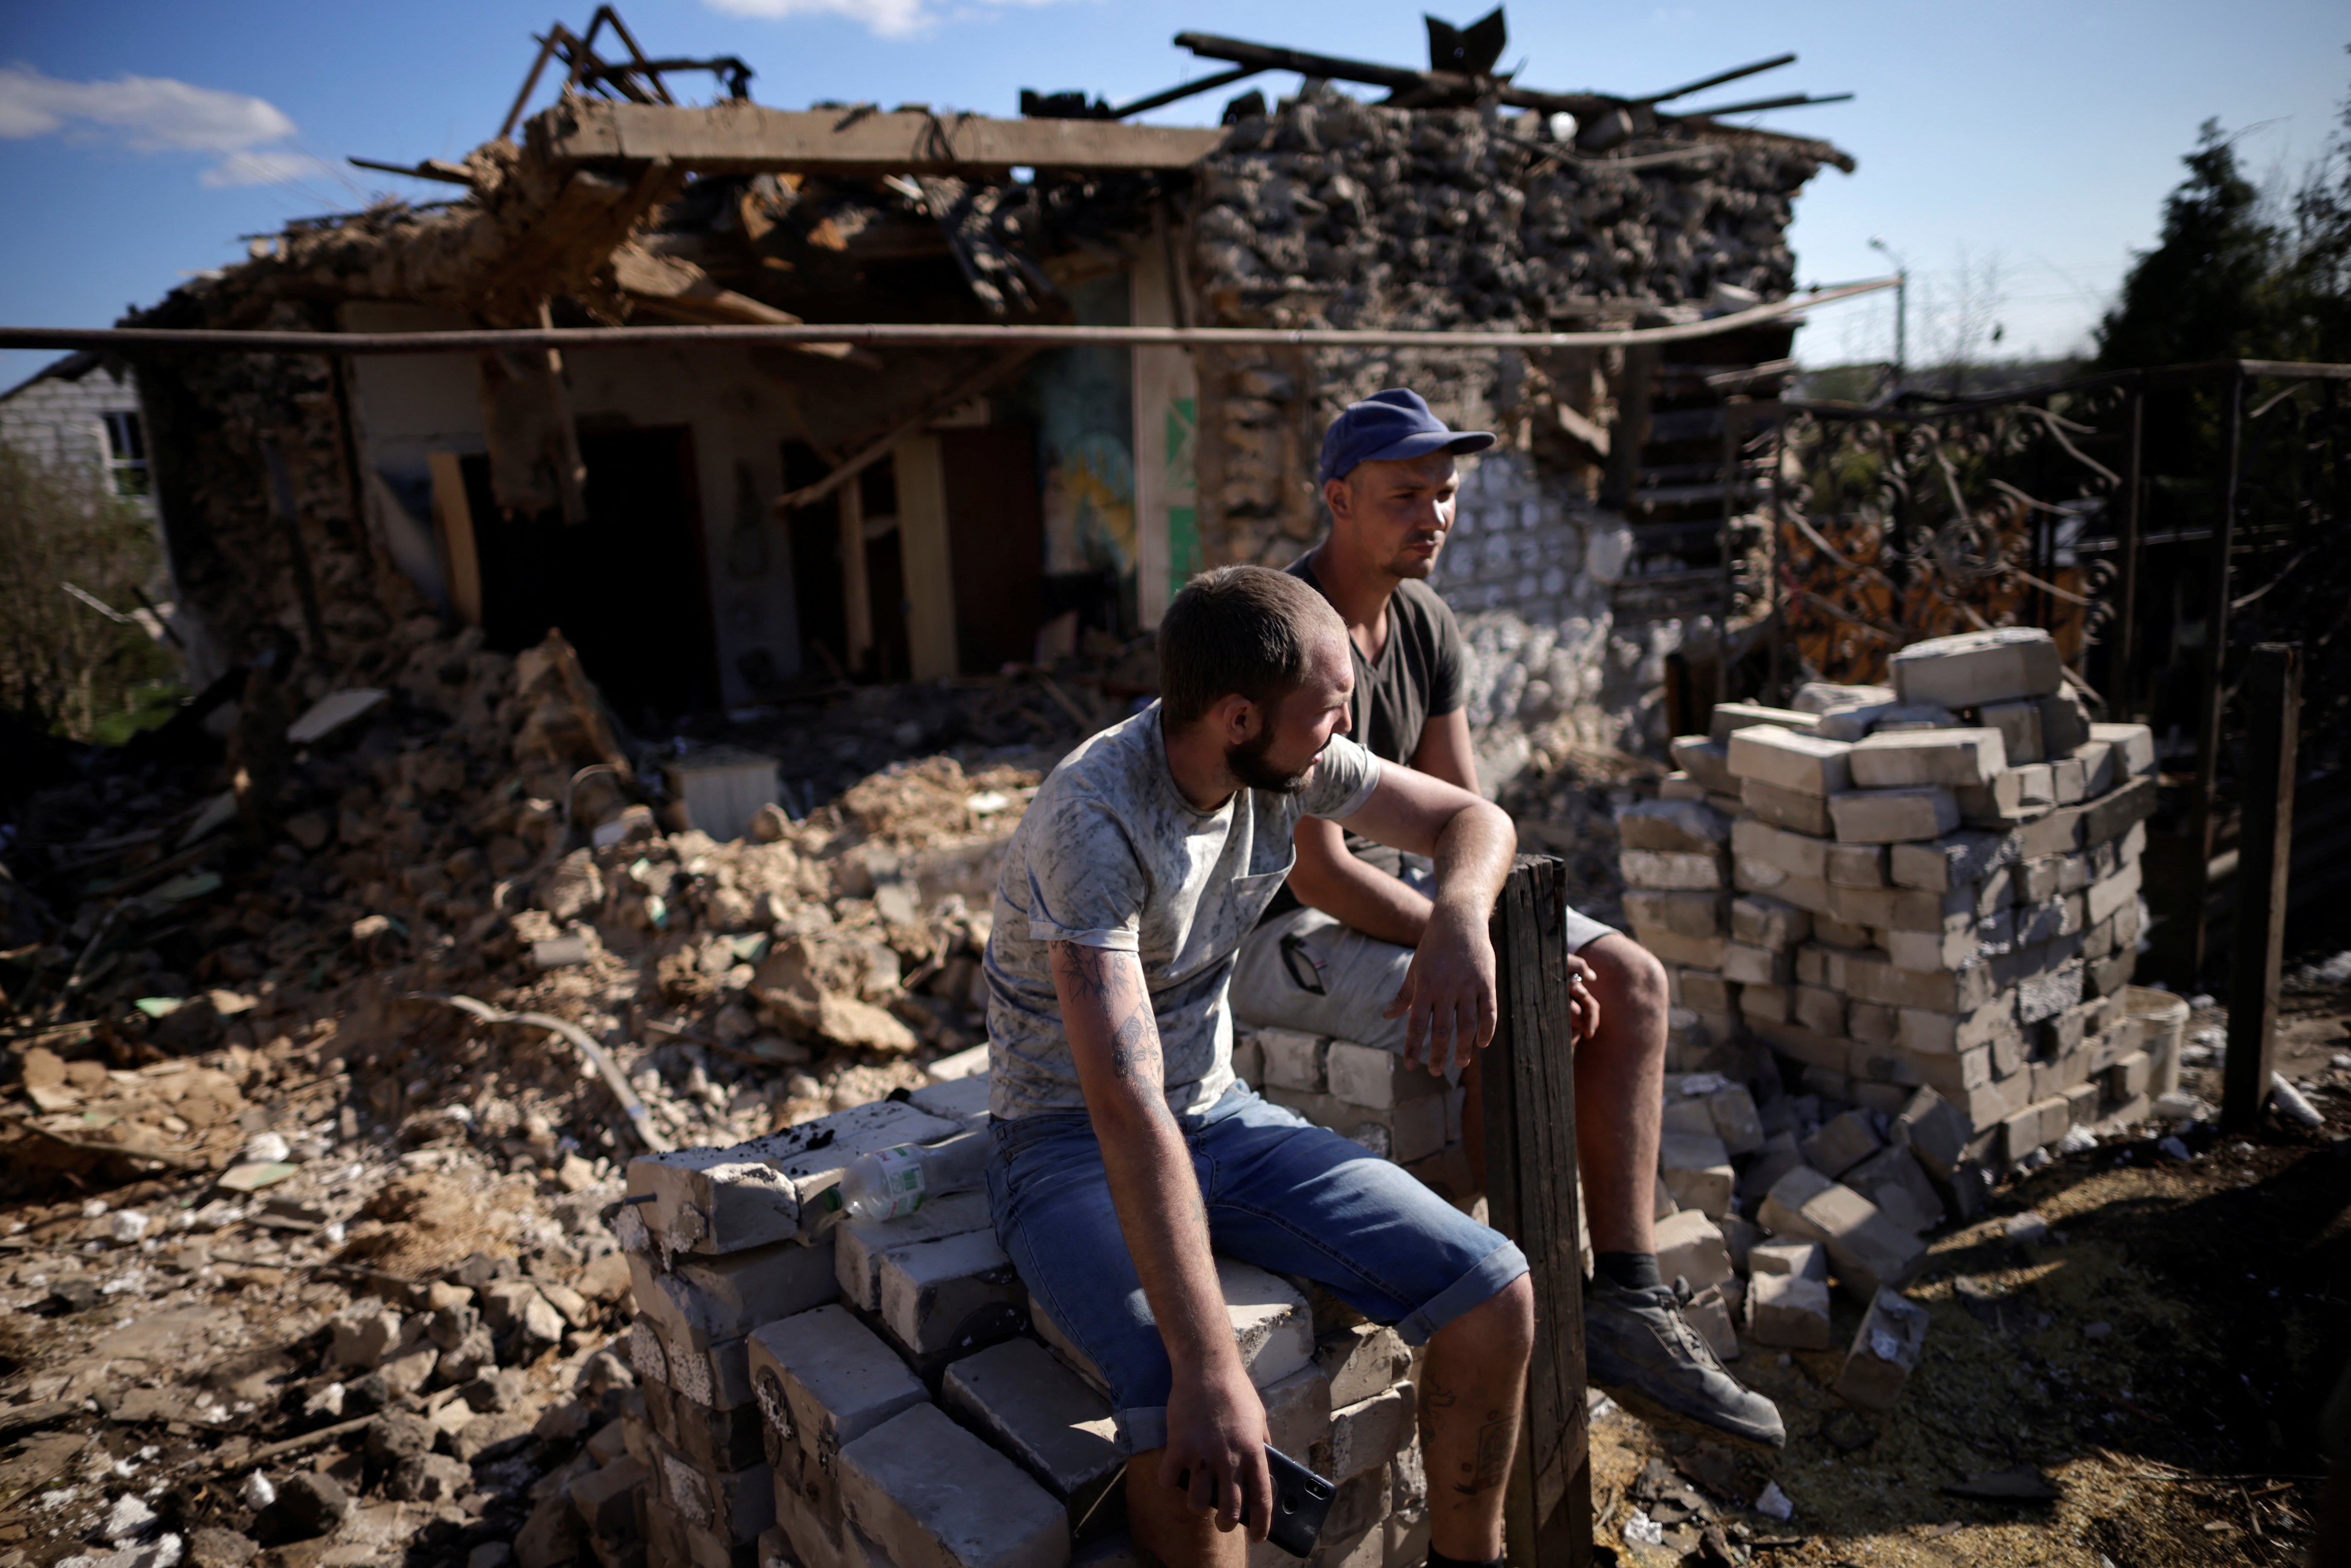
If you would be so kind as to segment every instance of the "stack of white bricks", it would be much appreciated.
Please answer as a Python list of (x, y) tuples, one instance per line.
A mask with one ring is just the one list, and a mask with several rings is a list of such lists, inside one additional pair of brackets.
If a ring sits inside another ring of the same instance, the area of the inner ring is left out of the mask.
[(1407, 1069), (1397, 1053), (1340, 1039), (1278, 1029), (1237, 1031), (1233, 1060), (1235, 1073), (1269, 1101), (1290, 1108), (1317, 1125), (1332, 1130), (1405, 1168), (1450, 1199), (1463, 1200), (1484, 1185), (1461, 1142), (1464, 1090), (1425, 1070)]
[[(628, 1341), (645, 1401), (628, 1439), (648, 1479), (604, 1511), (625, 1520), (630, 1503), (652, 1568), (1044, 1568), (1133, 1561), (1114, 1494), (1124, 1468), (1102, 1377), (1026, 1290), (996, 1240), (985, 1192), (950, 1193), (893, 1222), (827, 1221), (827, 1193), (855, 1157), (876, 1147), (987, 1134), (985, 1071), (724, 1149), (690, 1150), (632, 1161), (621, 1237), (631, 1256), (638, 1316)], [(1402, 1568), (1425, 1557), (1427, 1536), (1412, 1382), (1415, 1355), (1393, 1332), (1364, 1322), (1321, 1291), (1229, 1259), (1217, 1260), (1237, 1343), (1265, 1402), (1274, 1445), (1341, 1484), (1315, 1563)], [(1290, 1561), (1260, 1545), (1254, 1564)], [(599, 1557), (622, 1553), (600, 1530)]]
[(2009, 1165), (2088, 1123), (2144, 1113), (2150, 1064), (2121, 1005), (2141, 928), (2140, 860), (2156, 795), (2154, 743), (2146, 726), (2091, 724), (2045, 631), (2008, 629), (1922, 642), (1894, 655), (1892, 688), (1806, 686), (1792, 710), (1720, 704), (1711, 735), (1674, 741), (1677, 765), (1659, 798), (1620, 814), (1626, 912), (1636, 937), (1669, 967), (1676, 1000), (1717, 1044), (1751, 1034), (1801, 1067), (1802, 1086), (1824, 1101), (1897, 1115), (1920, 1086), (1931, 1086), (1968, 1126), (1962, 1161)]

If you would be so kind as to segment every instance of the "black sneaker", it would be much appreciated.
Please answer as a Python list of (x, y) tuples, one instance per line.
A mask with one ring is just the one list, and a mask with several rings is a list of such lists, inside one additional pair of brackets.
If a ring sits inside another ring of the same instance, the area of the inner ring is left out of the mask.
[(1701, 1335), (1683, 1318), (1675, 1290), (1631, 1291), (1602, 1277), (1586, 1284), (1583, 1307), (1588, 1379), (1644, 1422), (1766, 1449), (1782, 1449), (1786, 1441), (1784, 1427), (1773, 1403), (1744, 1386), (1725, 1370)]

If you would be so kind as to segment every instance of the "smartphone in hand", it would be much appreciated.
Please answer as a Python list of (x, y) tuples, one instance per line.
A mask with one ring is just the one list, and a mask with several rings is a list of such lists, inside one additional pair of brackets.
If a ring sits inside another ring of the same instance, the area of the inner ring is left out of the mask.
[[(1266, 1539), (1286, 1552), (1302, 1559), (1311, 1552), (1335, 1499), (1335, 1485), (1268, 1444), (1266, 1448), (1273, 1494), (1273, 1514)], [(1179, 1489), (1189, 1487), (1189, 1470), (1179, 1471), (1176, 1483)], [(1253, 1523), (1245, 1497), (1240, 1518), (1244, 1526)]]

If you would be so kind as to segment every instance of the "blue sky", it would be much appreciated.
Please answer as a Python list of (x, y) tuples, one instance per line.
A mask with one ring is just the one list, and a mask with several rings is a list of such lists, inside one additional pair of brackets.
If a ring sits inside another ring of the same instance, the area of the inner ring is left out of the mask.
[[(1928, 359), (1968, 285), (2006, 330), (2003, 350), (2052, 353), (2083, 342), (2137, 248), (2149, 243), (2199, 122), (2211, 116), (2240, 131), (2250, 164), (2288, 178), (2325, 144), (2351, 78), (2351, 16), (2316, 0), (2188, 4), (2183, 0), (1753, 5), (1635, 3), (1611, 6), (1516, 5), (1506, 57), (1530, 86), (1641, 94), (1791, 49), (1798, 64), (1689, 100), (1692, 106), (1796, 90), (1857, 93), (1853, 103), (1762, 115), (1758, 123), (1834, 140), (1859, 160), (1856, 175), (1824, 171), (1801, 200), (1792, 237), (1803, 280), (1844, 280), (1887, 270), (1867, 241), (1882, 235), (1913, 267), (1912, 360)], [(0, 9), (0, 319), (17, 325), (98, 325), (243, 252), (237, 236), (360, 203), (380, 190), (431, 200), (444, 189), (346, 167), (346, 153), (393, 160), (458, 156), (495, 131), (552, 10), (550, 0), (416, 0), (374, 7), (277, 0), (81, 0)], [(738, 54), (757, 70), (753, 97), (786, 108), (822, 99), (918, 102), (1009, 115), (1022, 86), (1134, 97), (1214, 69), (1167, 42), (1186, 28), (1410, 65), (1426, 58), (1419, 6), (1301, 0), (1281, 6), (1203, 0), (1166, 7), (1103, 0), (632, 0), (622, 13), (650, 54)], [(1814, 363), (1890, 352), (1891, 300), (1875, 299), (1822, 311), (1799, 345)], [(1171, 123), (1207, 123), (1226, 95), (1215, 93), (1151, 116)], [(12, 384), (47, 356), (0, 353), (0, 385)], [(587, 0), (563, 0), (567, 25), (585, 26)]]

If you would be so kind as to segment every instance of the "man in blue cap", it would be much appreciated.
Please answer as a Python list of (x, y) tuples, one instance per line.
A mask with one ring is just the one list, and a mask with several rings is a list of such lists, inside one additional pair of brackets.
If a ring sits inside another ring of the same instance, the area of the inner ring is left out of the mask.
[[(1587, 1369), (1592, 1380), (1647, 1421), (1774, 1449), (1786, 1440), (1776, 1407), (1730, 1376), (1679, 1312), (1675, 1283), (1658, 1277), (1653, 1227), (1667, 1013), (1666, 973), (1656, 959), (1629, 937), (1572, 910), (1565, 933), (1578, 983), (1577, 1128), (1584, 1203), (1594, 1251), (1594, 1277), (1585, 1293)], [(1451, 611), (1426, 582), (1455, 519), (1457, 456), (1492, 445), (1491, 434), (1451, 431), (1415, 392), (1395, 388), (1349, 406), (1326, 432), (1319, 474), (1332, 525), (1321, 544), (1290, 569), (1331, 601), (1346, 627), (1355, 663), (1352, 733), (1373, 754), (1476, 792), (1476, 765), (1464, 703), (1465, 645)], [(1296, 827), (1297, 859), (1285, 893), (1244, 944), (1229, 992), (1236, 1018), (1246, 1022), (1346, 1039), (1407, 1055), (1395, 998), (1432, 908), (1419, 875), (1397, 854), (1309, 817)], [(1473, 1052), (1468, 1067), (1447, 1072), (1467, 1089), (1462, 1124), (1473, 1170), (1482, 1171), (1482, 1103)], [(1434, 1051), (1430, 1071), (1447, 1070)]]

